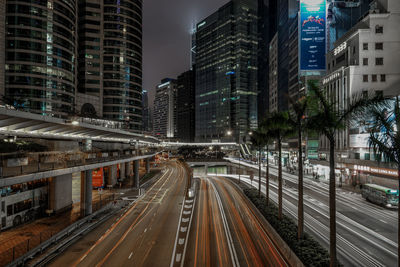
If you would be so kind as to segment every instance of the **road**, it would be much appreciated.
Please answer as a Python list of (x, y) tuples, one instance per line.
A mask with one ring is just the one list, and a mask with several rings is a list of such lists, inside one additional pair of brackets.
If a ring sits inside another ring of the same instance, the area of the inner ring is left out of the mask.
[(184, 198), (187, 179), (185, 170), (181, 164), (176, 162), (171, 162), (167, 166), (159, 180), (149, 188), (144, 196), (133, 204), (126, 213), (122, 213), (106, 222), (100, 227), (83, 238), (68, 249), (51, 263), (49, 266), (168, 266), (171, 260), (177, 227), (182, 205)]
[[(341, 262), (347, 266), (395, 266), (397, 263), (397, 215), (396, 211), (386, 209), (365, 201), (359, 194), (354, 194), (337, 188), (337, 214), (338, 256)], [(306, 179), (304, 185), (305, 223), (306, 231), (313, 235), (321, 244), (328, 248), (329, 244), (329, 209), (328, 202), (329, 198), (328, 189), (328, 185)], [(291, 217), (297, 220), (297, 176), (284, 172), (283, 177), (286, 181), (286, 185), (283, 189), (284, 199), (283, 208)], [(273, 201), (277, 202), (277, 184), (272, 182), (271, 191), (270, 195)], [(277, 172), (276, 168), (270, 168), (271, 175), (277, 176)], [(253, 186), (258, 186), (258, 178), (254, 177)], [(241, 164), (255, 168), (258, 166), (241, 162)], [(262, 179), (262, 191), (265, 192), (265, 186), (264, 179)], [(250, 179), (242, 177), (244, 182), (251, 183)]]
[(186, 252), (184, 255), (184, 262), (183, 266), (287, 266), (287, 264), (271, 240), (266, 232), (261, 218), (257, 216), (249, 202), (240, 190), (229, 179), (221, 178), (208, 177), (206, 178), (200, 178), (197, 184), (198, 186), (196, 204), (194, 208), (192, 222), (188, 239), (188, 244)]

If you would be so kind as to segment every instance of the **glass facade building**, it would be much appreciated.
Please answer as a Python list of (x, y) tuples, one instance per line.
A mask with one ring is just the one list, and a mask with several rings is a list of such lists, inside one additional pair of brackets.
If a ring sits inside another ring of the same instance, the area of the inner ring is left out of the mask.
[[(195, 125), (196, 141), (239, 139), (239, 136), (243, 137), (249, 130), (257, 128), (258, 123), (257, 96), (258, 92), (257, 77), (258, 34), (257, 29), (258, 16), (257, 9), (257, 1), (233, 0), (222, 7), (216, 12), (197, 24), (196, 33), (196, 121)], [(232, 130), (232, 136), (227, 136), (228, 130)]]
[(65, 1), (37, 0), (35, 1), (6, 1), (6, 5), (5, 76), (5, 94), (8, 103), (26, 111), (57, 117), (65, 117), (74, 112), (74, 105), (76, 89), (76, 62), (77, 40), (76, 36), (77, 14), (77, 4), (75, 0)]
[(142, 95), (142, 0), (103, 0), (104, 5), (103, 9), (104, 13), (104, 26), (103, 59), (104, 63), (103, 72), (103, 117), (107, 119), (122, 121), (125, 123), (125, 127), (133, 131), (140, 132), (142, 127), (142, 103), (141, 99)]

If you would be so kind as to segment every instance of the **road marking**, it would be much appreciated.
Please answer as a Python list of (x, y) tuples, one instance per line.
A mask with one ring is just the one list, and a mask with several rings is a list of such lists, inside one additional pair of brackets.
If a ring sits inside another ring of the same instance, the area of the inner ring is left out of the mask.
[(133, 254), (133, 252), (131, 252), (128, 258), (128, 259), (132, 259), (131, 258)]
[(186, 232), (187, 231), (187, 227), (181, 227), (180, 230), (182, 232)]
[(191, 214), (191, 211), (184, 211), (183, 214), (187, 215)]
[(177, 253), (179, 254), (176, 254), (176, 262), (180, 262), (181, 258), (181, 253)]
[(189, 218), (182, 218), (182, 222), (186, 223), (187, 222), (189, 221)]
[(145, 234), (147, 231), (147, 227), (144, 231)]
[(179, 242), (179, 246), (180, 245), (184, 244), (185, 239), (184, 238), (180, 238), (178, 244)]
[(184, 201), (189, 204), (192, 203), (193, 203), (193, 199), (189, 200)]
[(192, 207), (192, 205), (185, 205), (184, 207), (187, 209), (191, 209)]
[(384, 222), (382, 223), (389, 224), (387, 222), (381, 219), (378, 220), (382, 222)]

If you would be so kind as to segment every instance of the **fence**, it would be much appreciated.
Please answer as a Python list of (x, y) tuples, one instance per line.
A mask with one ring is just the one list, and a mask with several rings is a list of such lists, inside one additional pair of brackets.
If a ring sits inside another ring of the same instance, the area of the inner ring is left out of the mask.
[[(4, 251), (0, 251), (0, 267), (5, 266), (10, 263), (37, 247), (44, 242), (48, 240), (55, 235), (64, 230), (62, 229), (50, 229), (52, 230), (43, 231), (38, 234), (32, 235), (29, 239), (25, 240), (14, 246)], [(102, 197), (104, 198), (92, 204), (93, 213), (98, 211), (107, 205), (115, 200), (114, 194)]]

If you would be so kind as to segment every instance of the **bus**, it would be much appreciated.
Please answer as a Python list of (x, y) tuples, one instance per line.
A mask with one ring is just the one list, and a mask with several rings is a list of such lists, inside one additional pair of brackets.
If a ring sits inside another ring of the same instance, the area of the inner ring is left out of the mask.
[(378, 185), (374, 184), (366, 184), (362, 186), (362, 197), (371, 202), (386, 207), (390, 208), (391, 207), (398, 207), (399, 198), (399, 194), (398, 190), (395, 190)]
[(14, 187), (0, 188), (0, 231), (8, 228), (17, 226), (23, 223), (33, 220), (42, 215), (47, 205), (48, 186), (40, 182), (38, 183), (33, 183), (16, 185), (20, 187)]

